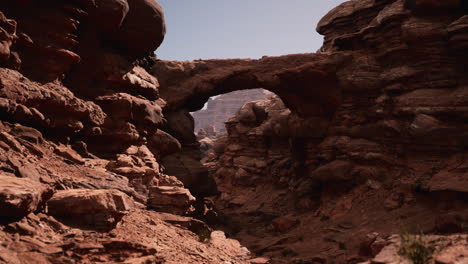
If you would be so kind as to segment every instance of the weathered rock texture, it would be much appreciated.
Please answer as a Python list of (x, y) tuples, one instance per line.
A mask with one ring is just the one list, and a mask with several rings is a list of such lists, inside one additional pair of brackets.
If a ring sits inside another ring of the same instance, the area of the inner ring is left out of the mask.
[(208, 136), (215, 136), (214, 132), (218, 134), (226, 133), (224, 123), (236, 113), (240, 108), (244, 104), (251, 101), (268, 99), (267, 98), (273, 94), (262, 89), (252, 89), (254, 90), (237, 91), (221, 95), (215, 98), (210, 98), (207, 103), (206, 108), (196, 112), (192, 113), (195, 123), (195, 131), (200, 131), (201, 129), (209, 134)]
[(468, 211), (466, 202), (468, 157), (467, 113), (468, 109), (467, 48), (467, 13), (465, 1), (353, 0), (344, 3), (327, 14), (316, 28), (326, 39), (319, 53), (268, 57), (257, 60), (214, 60), (187, 62), (158, 61), (151, 71), (159, 78), (161, 96), (167, 99), (167, 111), (183, 109), (190, 111), (200, 109), (209, 97), (235, 90), (262, 87), (279, 95), (273, 100), (246, 104), (233, 119), (227, 123), (228, 137), (215, 145), (220, 160), (209, 164), (221, 194), (215, 198), (215, 204), (227, 216), (225, 220), (237, 238), (255, 252), (274, 259), (276, 263), (354, 263), (365, 260), (373, 255), (360, 250), (360, 244), (375, 231), (384, 237), (407, 229), (418, 232), (466, 232)]
[[(252, 263), (292, 263), (357, 263), (377, 258), (387, 244), (387, 236), (404, 231), (447, 234), (467, 232), (468, 111), (467, 46), (467, 1), (397, 0), (351, 0), (331, 11), (318, 25), (318, 31), (325, 36), (325, 43), (319, 53), (267, 57), (257, 60), (214, 60), (187, 62), (158, 61), (151, 54), (164, 38), (165, 29), (163, 11), (153, 0), (96, 0), (62, 1), (22, 0), (0, 2), (0, 232), (0, 263), (249, 263), (249, 252), (236, 241), (194, 219), (168, 214), (192, 214), (217, 227), (222, 227), (259, 255)], [(278, 97), (246, 104), (227, 125), (228, 136), (212, 145), (219, 159), (204, 166), (191, 112), (199, 110), (211, 96), (260, 87), (274, 92)], [(437, 256), (438, 263), (456, 263), (467, 246), (466, 239), (462, 240)]]
[[(159, 81), (147, 71), (153, 61), (152, 54), (161, 43), (165, 34), (164, 16), (160, 6), (153, 0), (109, 0), (57, 1), (28, 0), (0, 2), (0, 263), (223, 263), (248, 263), (249, 252), (236, 241), (227, 238), (219, 231), (189, 227), (169, 222), (167, 216), (156, 211), (184, 214), (192, 213), (195, 199), (181, 181), (172, 175), (165, 174), (160, 163), (162, 159), (181, 150), (182, 146), (177, 137), (188, 133), (182, 130), (171, 130), (165, 123), (176, 124), (178, 118), (164, 117), (163, 112), (166, 103), (159, 95)], [(205, 186), (210, 176), (206, 173), (202, 182), (190, 179), (193, 186)], [(198, 222), (186, 216), (184, 222)]]
[(13, 217), (24, 216), (41, 209), (40, 206), (47, 199), (51, 196), (50, 191), (48, 195), (47, 187), (38, 182), (23, 178), (19, 178), (0, 176), (0, 217)]

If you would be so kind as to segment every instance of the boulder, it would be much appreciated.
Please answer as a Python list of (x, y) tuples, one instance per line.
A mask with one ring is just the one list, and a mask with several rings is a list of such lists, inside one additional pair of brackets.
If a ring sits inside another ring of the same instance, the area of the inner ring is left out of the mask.
[(468, 251), (468, 247), (465, 245), (453, 245), (442, 249), (435, 257), (435, 263), (438, 264), (447, 264), (466, 263), (467, 261)]
[(139, 66), (135, 66), (132, 70), (125, 74), (122, 78), (122, 80), (117, 83), (120, 89), (131, 94), (137, 95), (141, 95), (149, 100), (157, 100), (159, 97), (159, 93), (158, 89), (159, 87), (159, 83), (157, 79), (153, 76), (149, 74), (146, 70)]
[(172, 111), (164, 114), (167, 120), (168, 132), (180, 141), (181, 144), (191, 144), (196, 142), (196, 137), (194, 133), (194, 119), (188, 111), (182, 110), (177, 111)]
[(84, 164), (85, 162), (83, 158), (74, 150), (67, 146), (63, 145), (59, 145), (58, 147), (57, 145), (54, 151), (56, 154), (66, 159), (76, 163), (79, 164)]
[(148, 206), (150, 208), (152, 208), (158, 211), (180, 215), (185, 215), (193, 211), (193, 207), (192, 206), (196, 199), (192, 196), (189, 190), (182, 187), (172, 186), (155, 186), (150, 189), (149, 193)]
[(139, 56), (146, 55), (157, 49), (163, 41), (166, 31), (163, 11), (160, 5), (156, 1), (148, 0), (128, 0), (128, 2), (130, 9), (119, 30), (111, 37), (116, 40), (127, 54)]
[(125, 213), (131, 210), (134, 206), (133, 200), (123, 192), (116, 190), (99, 190), (77, 189), (70, 190), (57, 191), (53, 196), (47, 203), (49, 214), (61, 216), (66, 215), (75, 215), (92, 214), (104, 212), (119, 214), (120, 213)]
[(97, 103), (113, 118), (111, 119), (130, 121), (134, 122), (137, 127), (160, 125), (163, 120), (161, 107), (153, 102), (143, 99), (124, 93), (118, 93), (116, 94), (103, 96), (96, 98)]
[(10, 133), (15, 136), (26, 140), (36, 144), (44, 142), (43, 141), (43, 137), (42, 133), (35, 129), (30, 127), (20, 126), (22, 125), (16, 125), (12, 130)]
[(205, 152), (212, 150), (213, 148), (214, 143), (212, 139), (207, 137), (203, 138), (204, 139), (199, 140), (200, 145), (200, 149)]
[(129, 11), (129, 5), (127, 0), (98, 0), (96, 4), (97, 5), (96, 14), (96, 24), (100, 27), (102, 31), (106, 32), (107, 31), (114, 31), (118, 29), (121, 25), (124, 19)]
[(114, 227), (122, 218), (126, 214), (135, 207), (133, 200), (123, 192), (116, 190), (99, 190), (77, 189), (58, 191), (47, 203), (49, 214), (60, 218), (70, 225), (88, 225), (93, 228), (100, 229), (106, 229)]
[(224, 153), (225, 150), (228, 142), (228, 137), (226, 136), (222, 136), (224, 137), (220, 137), (216, 138), (216, 139), (213, 144), (213, 149), (214, 151), (218, 156)]
[(181, 145), (179, 141), (171, 135), (168, 133), (158, 129), (150, 138), (149, 136), (148, 145), (149, 149), (154, 153), (157, 153), (160, 158), (181, 151)]
[(4, 176), (0, 176), (0, 217), (22, 217), (39, 209), (41, 209), (43, 202), (52, 195), (52, 191), (46, 186), (38, 182), (29, 179)]

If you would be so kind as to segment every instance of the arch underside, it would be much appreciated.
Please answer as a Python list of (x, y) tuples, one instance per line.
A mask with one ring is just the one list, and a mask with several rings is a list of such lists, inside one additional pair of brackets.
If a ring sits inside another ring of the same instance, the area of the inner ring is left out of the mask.
[(210, 97), (239, 90), (263, 88), (277, 94), (291, 110), (300, 116), (332, 116), (341, 100), (341, 93), (336, 75), (337, 68), (343, 63), (343, 56), (338, 60), (326, 53), (312, 53), (271, 57), (264, 57), (258, 60), (246, 59), (227, 59), (185, 62), (163, 61), (158, 61), (153, 68), (153, 74), (159, 79), (161, 97), (165, 99), (168, 104), (166, 109), (185, 109), (192, 112), (201, 109)]

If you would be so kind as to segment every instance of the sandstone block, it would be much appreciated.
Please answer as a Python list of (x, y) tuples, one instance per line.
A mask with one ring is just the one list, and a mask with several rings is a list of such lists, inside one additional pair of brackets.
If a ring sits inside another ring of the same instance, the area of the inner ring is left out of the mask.
[(21, 217), (26, 215), (39, 209), (44, 200), (52, 194), (51, 190), (46, 186), (38, 182), (29, 179), (4, 176), (0, 176), (0, 216), (7, 217)]
[(181, 215), (189, 214), (193, 209), (192, 205), (195, 201), (195, 197), (192, 196), (189, 190), (181, 187), (171, 186), (157, 186), (150, 188), (148, 203), (148, 207), (155, 209), (159, 211), (164, 212)]
[(77, 189), (68, 190), (58, 191), (47, 203), (49, 214), (60, 216), (85, 215), (96, 214), (100, 213), (121, 214), (125, 213), (131, 210), (134, 206), (133, 200), (124, 193), (117, 190), (99, 190)]

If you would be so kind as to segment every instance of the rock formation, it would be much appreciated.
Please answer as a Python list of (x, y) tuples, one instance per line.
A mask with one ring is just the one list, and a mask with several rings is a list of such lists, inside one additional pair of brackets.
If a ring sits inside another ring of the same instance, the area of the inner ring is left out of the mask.
[[(226, 216), (225, 223), (236, 237), (253, 251), (274, 259), (276, 263), (357, 263), (377, 254), (359, 248), (368, 235), (377, 232), (382, 238), (395, 233), (410, 232), (439, 233), (466, 232), (467, 210), (466, 204), (467, 132), (466, 117), (468, 101), (466, 70), (466, 1), (436, 1), (371, 0), (367, 1), (348, 1), (331, 11), (320, 22), (316, 30), (326, 38), (319, 53), (268, 57), (257, 60), (216, 60), (185, 62), (158, 61), (152, 69), (153, 75), (160, 77), (161, 95), (167, 97), (167, 109), (185, 109), (192, 111), (200, 109), (208, 97), (236, 90), (263, 87), (279, 95), (273, 100), (246, 104), (227, 124), (228, 137), (215, 144), (215, 148), (220, 156), (218, 161), (207, 164), (216, 179), (220, 195), (215, 198), (215, 206)], [(400, 263), (390, 259), (378, 263)]]
[[(468, 219), (467, 198), (468, 145), (467, 12), (467, 1), (399, 0), (349, 0), (331, 11), (320, 22), (317, 29), (326, 39), (319, 53), (289, 55), (251, 60), (235, 59), (180, 62), (158, 60), (151, 54), (162, 43), (165, 33), (164, 15), (158, 4), (148, 0), (92, 0), (62, 1), (19, 0), (0, 2), (0, 263), (338, 263), (406, 263), (407, 241), (426, 249), (434, 241), (434, 250), (425, 255), (430, 263), (455, 263), (466, 260), (466, 236)], [(217, 158), (206, 164), (201, 163), (202, 156), (191, 112), (201, 109), (211, 96), (260, 87), (275, 93), (277, 97), (245, 104), (227, 124), (227, 136), (212, 143)], [(228, 235), (240, 240), (248, 249), (214, 228), (223, 228)], [(404, 233), (432, 234), (420, 239)]]
[[(273, 94), (262, 89), (252, 89), (254, 90), (237, 91), (221, 95), (215, 98), (210, 98), (207, 103), (205, 108), (199, 111), (192, 113), (195, 123), (195, 131), (205, 130), (209, 134), (206, 136), (216, 136), (216, 134), (223, 134), (225, 131), (224, 123), (236, 113), (240, 108), (244, 104), (251, 101), (266, 99)], [(214, 131), (207, 131), (212, 130)]]
[(0, 3), (0, 242), (0, 263), (220, 263), (225, 260), (234, 263), (248, 263), (249, 252), (236, 241), (226, 238), (221, 231), (214, 231), (190, 217), (168, 217), (164, 212), (183, 215), (192, 214), (195, 198), (176, 177), (165, 174), (160, 162), (164, 157), (180, 151), (181, 145), (174, 136), (165, 131), (173, 121), (163, 115), (164, 99), (159, 97), (158, 80), (146, 71), (151, 65), (153, 52), (162, 42), (165, 32), (164, 16), (158, 4), (148, 0), (50, 1), (29, 0)]

